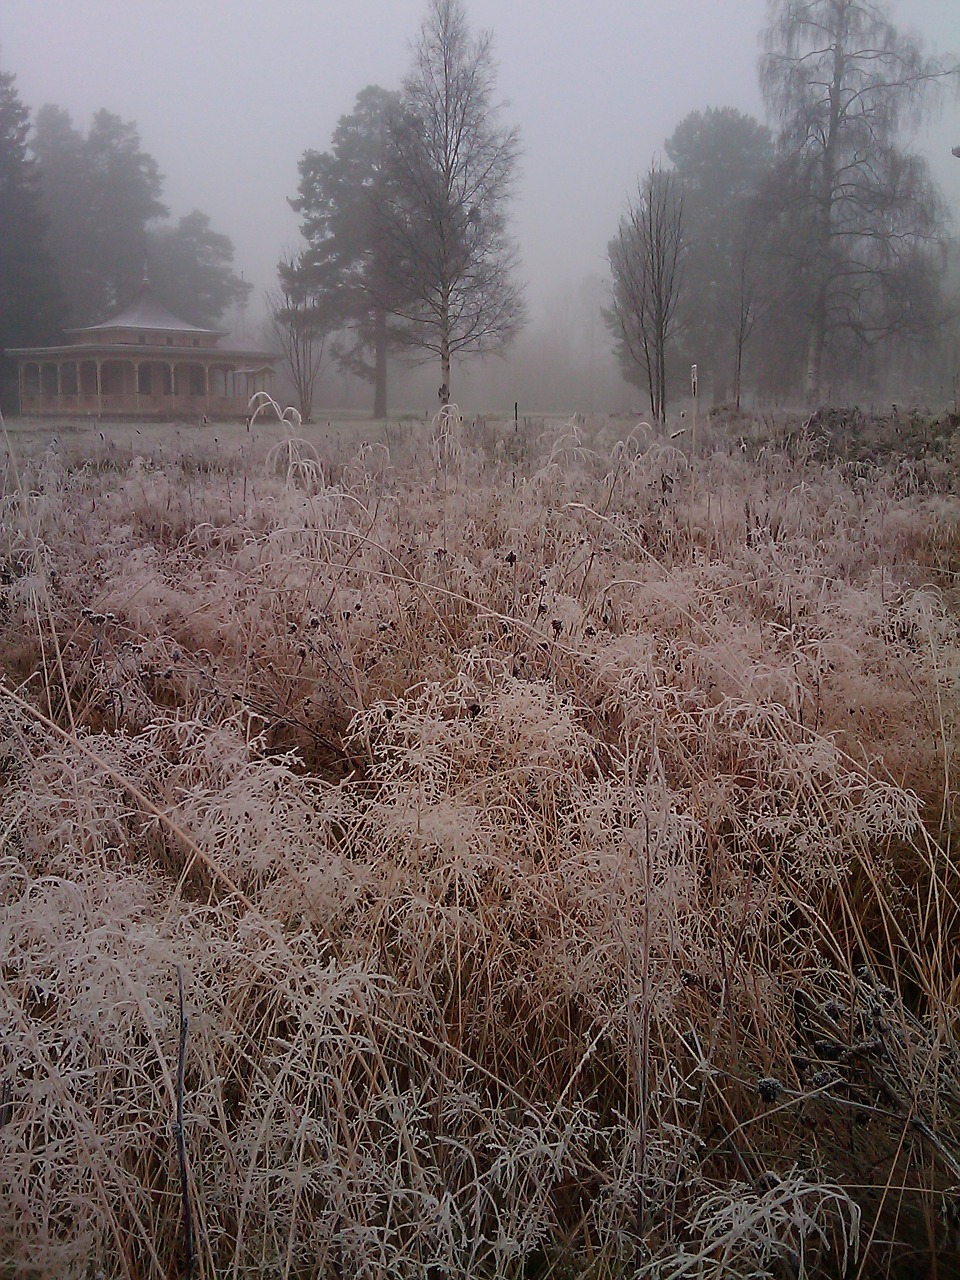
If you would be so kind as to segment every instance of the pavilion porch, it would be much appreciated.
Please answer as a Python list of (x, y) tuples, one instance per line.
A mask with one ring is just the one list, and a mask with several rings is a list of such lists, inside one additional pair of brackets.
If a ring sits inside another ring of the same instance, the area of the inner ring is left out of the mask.
[(19, 363), (20, 412), (25, 416), (56, 416), (74, 414), (142, 417), (244, 417), (250, 397), (259, 390), (270, 390), (272, 371), (268, 365), (252, 366), (222, 359), (162, 359), (154, 357), (110, 356), (96, 357), (73, 352), (37, 360), (21, 359)]

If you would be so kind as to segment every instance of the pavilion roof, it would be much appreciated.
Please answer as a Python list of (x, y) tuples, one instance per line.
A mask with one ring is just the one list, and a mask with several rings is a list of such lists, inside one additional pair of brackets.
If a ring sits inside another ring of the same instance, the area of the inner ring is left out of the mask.
[(181, 344), (169, 346), (120, 344), (110, 342), (107, 336), (103, 341), (80, 344), (66, 344), (40, 347), (6, 348), (5, 355), (21, 359), (54, 359), (61, 357), (69, 361), (83, 362), (97, 358), (145, 361), (150, 360), (187, 360), (192, 363), (203, 364), (233, 363), (242, 360), (259, 368), (278, 361), (279, 357), (274, 353), (257, 350), (214, 347), (196, 348)]
[(66, 330), (67, 333), (88, 335), (93, 338), (114, 329), (137, 329), (160, 330), (188, 334), (199, 334), (225, 336), (227, 331), (203, 328), (182, 320), (167, 309), (153, 294), (148, 281), (144, 280), (137, 297), (126, 307), (117, 314), (98, 324)]

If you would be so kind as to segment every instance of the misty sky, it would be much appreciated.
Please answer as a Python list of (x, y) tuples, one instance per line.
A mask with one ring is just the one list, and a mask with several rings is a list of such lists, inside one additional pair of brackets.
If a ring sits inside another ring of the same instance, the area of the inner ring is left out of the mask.
[[(0, 14), (0, 69), (14, 72), (21, 97), (33, 111), (46, 102), (57, 102), (83, 129), (100, 106), (137, 123), (144, 147), (155, 157), (164, 176), (164, 197), (174, 218), (200, 207), (235, 243), (237, 268), (255, 283), (257, 300), (274, 282), (274, 266), (282, 250), (298, 243), (297, 223), (285, 200), (296, 192), (298, 159), (306, 148), (327, 149), (338, 117), (351, 110), (356, 93), (370, 82), (398, 88), (426, 6), (421, 0), (48, 0), (5, 0)], [(767, 11), (763, 0), (466, 0), (472, 27), (494, 30), (506, 121), (521, 128), (524, 156), (514, 213), (532, 316), (538, 320), (592, 272), (604, 272), (606, 246), (638, 178), (686, 112), (711, 106), (731, 106), (763, 117), (756, 75), (758, 35)], [(960, 0), (894, 0), (897, 25), (922, 33), (931, 51), (960, 52)], [(949, 154), (960, 141), (960, 104), (951, 96), (939, 121), (916, 141), (926, 153), (960, 223), (960, 161)]]

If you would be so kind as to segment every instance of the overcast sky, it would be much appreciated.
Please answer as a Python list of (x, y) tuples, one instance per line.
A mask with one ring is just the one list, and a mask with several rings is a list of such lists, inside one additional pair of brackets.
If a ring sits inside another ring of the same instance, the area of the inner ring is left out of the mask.
[[(351, 110), (356, 93), (369, 83), (398, 88), (424, 12), (424, 0), (71, 0), (4, 0), (0, 15), (0, 69), (14, 72), (21, 97), (32, 110), (49, 101), (66, 108), (83, 129), (100, 106), (136, 122), (145, 148), (161, 166), (166, 201), (174, 218), (199, 207), (235, 242), (237, 266), (261, 293), (271, 285), (280, 251), (298, 241), (297, 221), (285, 200), (296, 192), (298, 159), (306, 148), (327, 149), (338, 117)], [(524, 155), (514, 218), (534, 317), (539, 317), (590, 272), (603, 272), (605, 249), (637, 179), (684, 114), (711, 106), (731, 106), (763, 117), (756, 73), (758, 34), (768, 12), (764, 0), (482, 0), (466, 0), (472, 27), (494, 30), (506, 121), (521, 127)], [(931, 50), (960, 52), (960, 0), (893, 0), (897, 24), (922, 34)], [(940, 120), (916, 141), (926, 152), (960, 222), (960, 161), (949, 154), (960, 141), (960, 106), (950, 97)]]

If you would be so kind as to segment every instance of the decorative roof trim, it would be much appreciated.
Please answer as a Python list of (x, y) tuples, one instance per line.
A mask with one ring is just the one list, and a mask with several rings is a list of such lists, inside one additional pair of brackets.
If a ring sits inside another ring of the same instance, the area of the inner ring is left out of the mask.
[(174, 359), (183, 363), (210, 363), (258, 360), (265, 364), (278, 362), (280, 357), (273, 353), (252, 350), (215, 347), (169, 346), (124, 343), (120, 344), (105, 341), (100, 343), (76, 344), (43, 347), (7, 348), (5, 354), (10, 357), (48, 360), (61, 359), (70, 362), (85, 362), (94, 360), (100, 356), (109, 360), (152, 361), (161, 363)]

